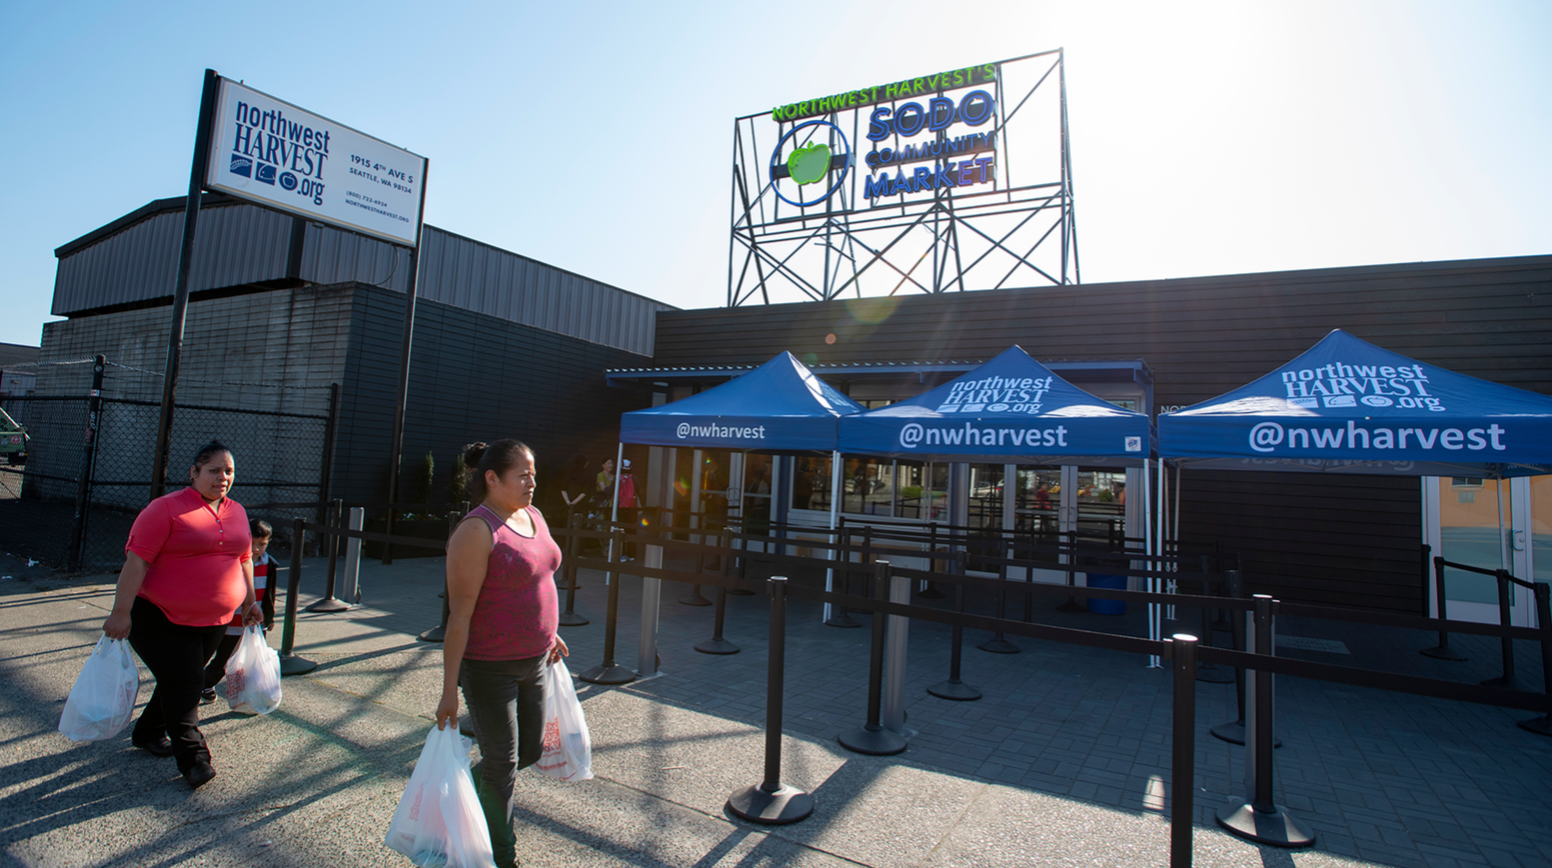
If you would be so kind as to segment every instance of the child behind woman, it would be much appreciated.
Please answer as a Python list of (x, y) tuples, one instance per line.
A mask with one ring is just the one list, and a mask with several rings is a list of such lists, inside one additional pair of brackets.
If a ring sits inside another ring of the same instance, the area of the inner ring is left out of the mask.
[[(253, 580), (256, 599), (262, 606), (264, 630), (272, 628), (274, 616), (274, 595), (272, 588), (275, 561), (267, 553), (267, 546), (272, 536), (273, 530), (270, 523), (261, 519), (251, 519), (250, 524), (252, 543)], [(201, 705), (214, 702), (217, 695), (214, 688), (225, 676), (226, 663), (238, 645), (244, 630), (240, 612), (230, 622), (213, 658), (205, 668), (204, 689), (201, 695)]]

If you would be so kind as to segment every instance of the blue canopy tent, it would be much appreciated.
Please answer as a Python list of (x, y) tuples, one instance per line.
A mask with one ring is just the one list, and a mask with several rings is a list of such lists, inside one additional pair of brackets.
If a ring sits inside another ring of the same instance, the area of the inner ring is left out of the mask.
[[(1552, 397), (1449, 371), (1382, 348), (1335, 329), (1303, 354), (1244, 387), (1159, 418), (1160, 454), (1167, 461), (1183, 466), (1219, 469), (1415, 476), (1505, 478), (1552, 474)], [(1497, 548), (1500, 566), (1507, 568), (1509, 553), (1504, 541), (1503, 489), (1499, 489)]]
[(1427, 476), (1513, 477), (1552, 473), (1552, 397), (1426, 365), (1335, 329), (1307, 352), (1246, 386), (1159, 418), (1160, 455), (1177, 464), (1203, 468)]
[[(1147, 467), (1153, 454), (1154, 430), (1147, 414), (1121, 408), (1070, 384), (1016, 345), (970, 372), (911, 399), (840, 419), (840, 452), (850, 454), (864, 454), (926, 461), (1095, 466), (1144, 468), (1144, 516), (1149, 499)], [(1155, 639), (1160, 627), (1157, 608), (1150, 606), (1150, 635)], [(1145, 551), (1152, 555), (1156, 536), (1145, 530)]]
[[(621, 442), (616, 461), (622, 460), (624, 442), (669, 447), (720, 448), (753, 452), (792, 454), (824, 452), (832, 455), (832, 487), (830, 529), (836, 528), (840, 463), (836, 451), (838, 418), (863, 411), (863, 407), (816, 376), (792, 354), (784, 351), (754, 370), (704, 392), (663, 405), (621, 414)], [(652, 590), (644, 590), (644, 629), (650, 614), (651, 630), (643, 629), (643, 666), (655, 671), (655, 653), (647, 653), (646, 637), (656, 633), (656, 580), (647, 580)], [(612, 515), (618, 521), (618, 475)]]

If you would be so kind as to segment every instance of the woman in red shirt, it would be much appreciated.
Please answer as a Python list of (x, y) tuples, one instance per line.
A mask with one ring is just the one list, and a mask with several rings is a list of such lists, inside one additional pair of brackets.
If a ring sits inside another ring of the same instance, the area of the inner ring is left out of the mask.
[(554, 574), (561, 564), (561, 554), (533, 500), (536, 484), (533, 452), (521, 442), (509, 439), (467, 446), (464, 460), (471, 471), (466, 490), (481, 502), (457, 527), (449, 541), (446, 565), (449, 614), (444, 640), (444, 688), (435, 715), (438, 726), (457, 725), (459, 685), (473, 719), (482, 757), (477, 788), (488, 825), (497, 867), (516, 865), (511, 821), (516, 770), (537, 762), (542, 753), (546, 668), (568, 652), (558, 633), (558, 607)]
[(198, 727), (198, 706), (205, 668), (235, 610), (241, 612), (245, 624), (259, 623), (263, 618), (253, 587), (249, 523), (244, 508), (226, 497), (235, 476), (231, 451), (217, 440), (200, 449), (189, 471), (190, 486), (154, 500), (136, 517), (126, 547), (126, 562), (119, 576), (113, 609), (102, 627), (108, 638), (126, 638), (156, 678), (156, 688), (133, 729), (131, 743), (157, 756), (174, 756), (190, 788), (198, 788), (215, 776), (208, 747)]

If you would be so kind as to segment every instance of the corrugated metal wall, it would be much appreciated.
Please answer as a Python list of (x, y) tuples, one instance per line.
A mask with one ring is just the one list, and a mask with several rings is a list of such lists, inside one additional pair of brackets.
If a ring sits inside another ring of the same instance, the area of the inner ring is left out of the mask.
[[(643, 355), (652, 354), (657, 312), (676, 308), (428, 225), (423, 240), (419, 297)], [(73, 316), (104, 308), (171, 297), (182, 224), (182, 200), (161, 200), (162, 210), (92, 243), (61, 247), (53, 308), (54, 315)], [(242, 286), (286, 278), (293, 218), (243, 203), (223, 203), (202, 207), (190, 283), (191, 292)], [(307, 225), (297, 278), (325, 286), (357, 281), (404, 292), (409, 282), (409, 251), (380, 241), (315, 223)]]
[[(52, 311), (55, 316), (68, 316), (93, 309), (170, 297), (176, 273), (177, 258), (182, 236), (183, 213), (180, 209), (163, 211), (59, 259)], [(190, 291), (243, 285), (285, 277), (292, 218), (253, 206), (202, 207), (190, 275)]]

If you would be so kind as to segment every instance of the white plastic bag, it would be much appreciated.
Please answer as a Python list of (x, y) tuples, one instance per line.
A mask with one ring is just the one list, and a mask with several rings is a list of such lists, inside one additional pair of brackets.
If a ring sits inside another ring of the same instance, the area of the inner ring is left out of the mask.
[(419, 868), (494, 868), (490, 836), (469, 769), (470, 740), (461, 735), (456, 724), (450, 724), (444, 729), (433, 726), (385, 837), (386, 846), (406, 856)]
[(548, 776), (565, 781), (581, 781), (591, 779), (591, 743), (582, 708), (577, 698), (571, 676), (564, 662), (559, 659), (549, 667), (550, 686), (546, 693), (546, 707), (542, 754), (536, 765), (539, 770)]
[(226, 664), (225, 675), (226, 700), (233, 710), (249, 714), (268, 714), (280, 705), (282, 695), (280, 665), (277, 652), (268, 646), (261, 628), (257, 624), (245, 627), (242, 638)]
[(59, 731), (74, 741), (104, 740), (116, 736), (130, 720), (139, 687), (138, 671), (125, 640), (113, 640), (103, 635), (83, 667), (68, 696), (59, 725)]

